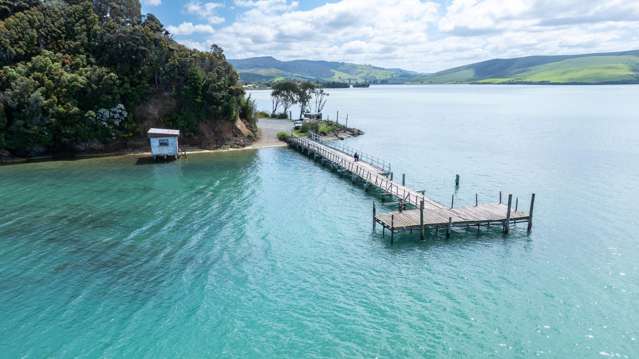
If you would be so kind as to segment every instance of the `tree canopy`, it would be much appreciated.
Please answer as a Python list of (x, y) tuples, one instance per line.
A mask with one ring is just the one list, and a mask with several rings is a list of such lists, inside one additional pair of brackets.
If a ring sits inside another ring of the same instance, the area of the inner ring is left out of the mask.
[(253, 113), (245, 107), (253, 104), (244, 97), (237, 74), (227, 61), (221, 48), (214, 45), (208, 53), (192, 50), (176, 43), (154, 15), (141, 16), (139, 0), (68, 0), (48, 1), (26, 0), (0, 0), (0, 149), (21, 155), (60, 151), (73, 151), (79, 144), (96, 141), (106, 143), (142, 135), (144, 118), (136, 117), (136, 109), (155, 96), (170, 96), (176, 107), (157, 124), (178, 127), (186, 133), (197, 134), (201, 122), (232, 121), (242, 114)]

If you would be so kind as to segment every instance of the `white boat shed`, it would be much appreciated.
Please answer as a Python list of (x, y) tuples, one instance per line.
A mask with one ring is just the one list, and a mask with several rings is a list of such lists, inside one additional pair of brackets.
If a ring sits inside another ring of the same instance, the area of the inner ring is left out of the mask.
[(180, 135), (180, 130), (152, 128), (148, 130), (147, 134), (150, 141), (152, 155), (154, 160), (158, 158), (172, 158), (177, 159), (179, 155), (179, 144), (178, 139)]

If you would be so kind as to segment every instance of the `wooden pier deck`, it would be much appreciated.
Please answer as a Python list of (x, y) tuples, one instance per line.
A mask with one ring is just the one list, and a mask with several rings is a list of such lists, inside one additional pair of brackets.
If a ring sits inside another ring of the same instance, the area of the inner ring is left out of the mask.
[(447, 236), (453, 227), (467, 227), (474, 226), (478, 228), (495, 224), (502, 226), (504, 233), (508, 233), (512, 225), (523, 222), (528, 223), (528, 233), (531, 230), (535, 195), (533, 193), (530, 204), (530, 211), (526, 213), (518, 210), (518, 200), (513, 209), (512, 195), (509, 195), (507, 204), (502, 204), (501, 200), (497, 203), (480, 204), (476, 201), (475, 207), (454, 208), (454, 200), (449, 207), (425, 196), (423, 191), (416, 191), (394, 181), (390, 166), (378, 161), (366, 161), (367, 155), (361, 156), (362, 160), (355, 161), (351, 150), (345, 151), (336, 146), (320, 140), (316, 137), (311, 138), (291, 137), (287, 140), (290, 146), (312, 157), (323, 161), (342, 173), (350, 174), (352, 178), (361, 180), (367, 188), (372, 187), (380, 191), (385, 195), (393, 197), (398, 203), (399, 211), (390, 213), (377, 213), (375, 205), (373, 205), (373, 229), (377, 223), (391, 232), (391, 240), (397, 231), (419, 231), (423, 240), (425, 236), (425, 232), (429, 227), (438, 230), (445, 227)]

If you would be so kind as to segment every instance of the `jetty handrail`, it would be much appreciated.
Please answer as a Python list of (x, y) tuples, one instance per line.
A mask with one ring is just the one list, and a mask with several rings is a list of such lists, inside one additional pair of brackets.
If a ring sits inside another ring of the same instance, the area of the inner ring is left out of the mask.
[(366, 162), (380, 170), (385, 173), (391, 173), (391, 163), (377, 157), (342, 144), (335, 141), (326, 141), (321, 138), (317, 133), (313, 132), (309, 132), (309, 138), (314, 141), (331, 148), (346, 154), (353, 157), (356, 152), (359, 156), (360, 160)]
[[(422, 201), (426, 201), (439, 208), (441, 205), (426, 199), (424, 196), (394, 182), (387, 177), (377, 173), (373, 173), (368, 169), (361, 166), (355, 161), (350, 159), (350, 155), (346, 154), (348, 157), (339, 156), (332, 152), (327, 150), (326, 145), (308, 138), (290, 137), (289, 141), (305, 148), (323, 157), (355, 175), (370, 184), (382, 189), (386, 192), (398, 198), (404, 203), (419, 207)], [(333, 150), (337, 150), (331, 147), (328, 147)]]

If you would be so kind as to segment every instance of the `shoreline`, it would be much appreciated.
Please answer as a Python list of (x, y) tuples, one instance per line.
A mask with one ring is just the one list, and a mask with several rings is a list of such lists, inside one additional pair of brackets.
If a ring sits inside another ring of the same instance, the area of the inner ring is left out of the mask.
[[(74, 161), (95, 159), (108, 158), (124, 158), (128, 157), (139, 158), (151, 158), (151, 152), (147, 151), (132, 151), (128, 152), (118, 152), (87, 154), (83, 154), (69, 157), (44, 156), (29, 158), (22, 158), (0, 161), (0, 167), (23, 164), (44, 162), (69, 161)], [(254, 144), (245, 147), (231, 148), (205, 149), (189, 149), (184, 151), (185, 155), (210, 154), (256, 150), (274, 148), (282, 148), (289, 145), (283, 142), (280, 144), (256, 145)]]
[[(191, 148), (187, 147), (184, 152), (187, 156), (191, 155), (223, 153), (287, 147), (288, 143), (281, 141), (277, 138), (277, 133), (282, 131), (289, 132), (293, 129), (292, 123), (288, 121), (277, 119), (260, 119), (258, 122), (258, 128), (259, 134), (258, 139), (248, 146), (242, 147), (234, 147), (209, 149), (201, 148)], [(45, 162), (68, 161), (74, 161), (105, 158), (124, 158), (131, 157), (140, 159), (151, 157), (151, 152), (147, 150), (125, 150), (113, 152), (84, 154), (67, 157), (58, 157), (54, 155), (43, 156), (28, 158), (16, 158), (5, 160), (0, 160), (0, 167), (23, 164)], [(359, 136), (345, 131), (336, 133), (326, 136), (321, 137), (325, 140), (342, 140)]]

